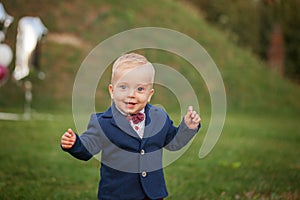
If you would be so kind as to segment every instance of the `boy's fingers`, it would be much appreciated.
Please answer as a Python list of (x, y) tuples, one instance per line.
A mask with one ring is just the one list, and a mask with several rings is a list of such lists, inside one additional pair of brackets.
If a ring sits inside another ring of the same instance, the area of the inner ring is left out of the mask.
[(71, 144), (67, 145), (69, 144), (62, 144), (62, 146), (64, 149), (68, 149), (72, 147), (72, 145)]
[(64, 140), (60, 142), (62, 143), (60, 144), (65, 145), (73, 145), (74, 141), (68, 140)]
[(188, 108), (186, 116), (187, 118), (191, 118), (192, 117), (193, 107), (192, 106), (188, 106)]
[(68, 134), (69, 133), (72, 135), (74, 135), (74, 131), (73, 133), (72, 129), (69, 128), (68, 130)]
[(193, 119), (197, 114), (197, 112), (193, 110), (193, 106), (188, 106), (188, 112), (187, 113), (188, 117)]
[(194, 111), (193, 110), (193, 106), (188, 106), (188, 112)]
[(68, 132), (66, 132), (63, 134), (63, 138), (71, 138), (73, 136)]
[(72, 141), (76, 139), (72, 137), (68, 134), (70, 133), (67, 133), (63, 135), (61, 139), (64, 140), (68, 141)]
[(196, 114), (197, 114), (196, 111), (192, 111), (191, 116), (191, 118), (195, 118)]
[(67, 149), (71, 148), (74, 144), (76, 140), (76, 138), (75, 133), (71, 130), (73, 129), (68, 129), (68, 131), (63, 134), (61, 138), (61, 144), (63, 148)]
[(71, 148), (74, 144), (75, 143), (75, 139), (69, 138), (65, 136), (63, 136), (61, 142), (61, 146), (66, 149), (67, 149)]
[(188, 106), (188, 110), (186, 115), (185, 118), (185, 123), (190, 127), (194, 128), (194, 126), (199, 125), (199, 124), (201, 120), (200, 116), (199, 115), (196, 111), (194, 111), (192, 106)]
[(199, 123), (201, 120), (200, 116), (198, 115), (196, 115), (194, 119), (193, 117), (193, 122), (195, 123)]
[(67, 133), (66, 131), (65, 134), (66, 136), (70, 138), (71, 138), (75, 137), (75, 133), (71, 130), (73, 129), (68, 129)]
[(75, 136), (70, 134), (69, 132), (66, 132), (62, 135), (61, 140), (61, 141), (65, 140), (66, 141), (75, 141), (76, 140)]

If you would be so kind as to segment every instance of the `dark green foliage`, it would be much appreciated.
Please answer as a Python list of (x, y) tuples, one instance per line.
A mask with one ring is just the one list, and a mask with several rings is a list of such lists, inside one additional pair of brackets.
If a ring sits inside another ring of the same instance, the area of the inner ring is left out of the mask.
[(270, 36), (275, 26), (279, 24), (282, 28), (284, 40), (284, 69), (285, 75), (299, 82), (300, 78), (300, 31), (299, 27), (300, 21), (300, 2), (297, 0), (259, 0), (255, 1), (233, 0), (186, 0), (192, 2), (199, 7), (204, 14), (207, 20), (228, 32), (230, 38), (238, 44), (249, 48), (257, 55), (264, 60), (268, 60), (268, 53), (270, 46)]
[(285, 43), (286, 58), (285, 66), (286, 64), (285, 72), (288, 76), (294, 79), (299, 82), (300, 80), (300, 27), (299, 29), (300, 23), (300, 1), (296, 0), (291, 0), (287, 1), (281, 0), (280, 3), (277, 8), (280, 14), (280, 18), (282, 23)]

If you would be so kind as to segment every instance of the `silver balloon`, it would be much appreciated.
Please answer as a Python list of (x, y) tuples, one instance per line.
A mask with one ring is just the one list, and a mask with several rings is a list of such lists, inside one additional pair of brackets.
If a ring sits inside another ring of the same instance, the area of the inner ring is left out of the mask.
[(0, 42), (4, 41), (6, 32), (8, 27), (9, 27), (12, 22), (13, 22), (14, 18), (8, 14), (6, 12), (2, 3), (0, 3), (0, 23), (3, 24), (2, 27), (1, 33)]
[(38, 62), (32, 63), (32, 56), (38, 56), (38, 46), (43, 36), (47, 34), (48, 30), (41, 21), (39, 17), (27, 17), (20, 18), (18, 25), (18, 29), (16, 45), (16, 57), (15, 68), (13, 74), (13, 78), (16, 80), (20, 80), (29, 75), (31, 65), (35, 65)]
[(4, 67), (8, 67), (9, 66), (11, 62), (13, 57), (13, 53), (10, 47), (6, 44), (2, 43), (2, 45), (0, 42), (0, 65)]

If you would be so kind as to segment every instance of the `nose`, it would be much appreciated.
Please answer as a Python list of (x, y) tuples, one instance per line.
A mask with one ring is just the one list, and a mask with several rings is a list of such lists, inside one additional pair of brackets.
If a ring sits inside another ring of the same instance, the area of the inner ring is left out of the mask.
[(129, 99), (130, 98), (134, 98), (135, 96), (135, 89), (131, 88), (133, 89), (129, 89), (128, 94)]

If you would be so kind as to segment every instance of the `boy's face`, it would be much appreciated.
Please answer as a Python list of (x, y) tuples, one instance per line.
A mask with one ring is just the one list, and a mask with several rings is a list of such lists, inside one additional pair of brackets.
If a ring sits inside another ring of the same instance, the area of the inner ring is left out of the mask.
[(120, 69), (115, 72), (113, 82), (109, 86), (109, 90), (111, 97), (118, 108), (123, 112), (127, 114), (133, 114), (137, 113), (143, 109), (150, 100), (154, 92), (152, 87), (153, 83), (153, 71), (147, 66), (136, 67), (138, 68), (126, 69)]

